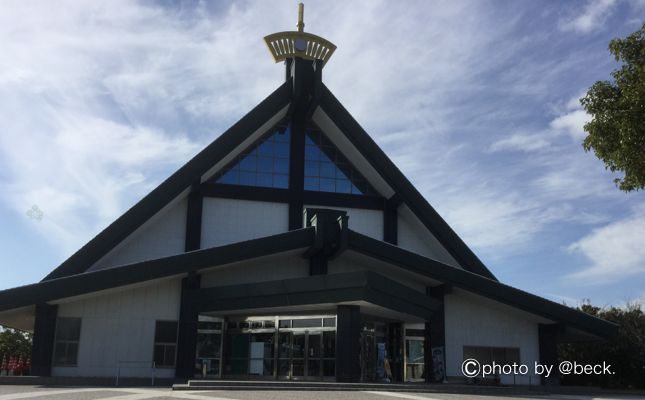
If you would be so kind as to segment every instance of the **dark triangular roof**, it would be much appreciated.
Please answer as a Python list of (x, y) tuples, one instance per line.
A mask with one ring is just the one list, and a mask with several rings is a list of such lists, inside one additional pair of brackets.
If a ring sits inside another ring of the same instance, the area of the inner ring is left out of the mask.
[[(154, 215), (193, 184), (199, 184), (203, 175), (241, 144), (255, 131), (290, 104), (292, 97), (293, 77), (289, 79), (251, 111), (166, 180), (43, 279), (47, 280), (82, 273)], [(342, 105), (325, 85), (321, 84), (322, 90), (318, 104), (347, 138), (394, 190), (400, 201), (408, 206), (424, 225), (439, 241), (459, 264), (466, 270), (494, 280), (495, 277), (431, 206)]]

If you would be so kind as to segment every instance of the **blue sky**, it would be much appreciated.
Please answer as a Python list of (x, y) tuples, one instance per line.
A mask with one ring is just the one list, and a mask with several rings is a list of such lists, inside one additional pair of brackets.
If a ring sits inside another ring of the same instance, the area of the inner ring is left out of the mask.
[[(553, 1), (404, 1), (306, 1), (305, 30), (324, 36), (339, 46), (323, 74), (323, 80), (437, 210), (503, 282), (557, 301), (575, 304), (586, 298), (599, 305), (622, 305), (627, 301), (645, 301), (645, 200), (643, 192), (621, 193), (600, 161), (580, 147), (586, 115), (577, 100), (594, 81), (606, 78), (617, 65), (606, 49), (609, 41), (638, 29), (645, 20), (645, 1)], [(84, 2), (7, 1), (0, 8), (0, 210), (0, 289), (38, 281), (282, 83), (284, 67), (273, 64), (261, 37), (277, 31), (295, 29), (296, 1), (176, 2), (130, 1)], [(44, 213), (40, 221), (26, 214), (34, 204)]]

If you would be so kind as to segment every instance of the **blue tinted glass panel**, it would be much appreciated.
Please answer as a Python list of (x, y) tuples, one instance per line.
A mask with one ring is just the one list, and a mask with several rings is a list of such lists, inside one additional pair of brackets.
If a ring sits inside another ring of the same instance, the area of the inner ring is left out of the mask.
[(335, 180), (333, 179), (321, 178), (320, 181), (320, 191), (327, 192), (335, 192)]
[(277, 158), (275, 159), (274, 160), (274, 172), (278, 173), (287, 174), (288, 174), (289, 168), (289, 159), (283, 158)]
[(341, 193), (351, 193), (351, 189), (352, 185), (350, 181), (348, 180), (336, 180), (336, 192)]
[(276, 188), (288, 188), (288, 175), (273, 174), (273, 187)]
[(331, 142), (321, 133), (317, 131), (308, 131), (305, 140), (305, 166), (304, 170), (305, 176), (304, 186), (305, 190), (319, 191), (363, 195), (372, 195), (377, 193)]
[(304, 185), (304, 189), (307, 190), (318, 191), (320, 190), (319, 185), (319, 178), (309, 177), (305, 177)]
[(286, 128), (282, 133), (278, 130), (270, 133), (262, 138), (255, 144), (241, 154), (230, 164), (214, 178), (215, 183), (280, 188), (288, 188), (289, 160), (290, 128)]

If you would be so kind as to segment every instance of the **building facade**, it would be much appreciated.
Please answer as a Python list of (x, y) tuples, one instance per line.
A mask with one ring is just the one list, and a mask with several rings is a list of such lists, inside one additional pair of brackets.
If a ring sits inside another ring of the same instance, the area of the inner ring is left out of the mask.
[[(305, 379), (349, 382), (464, 381), (461, 364), (466, 358), (503, 363), (554, 363), (557, 343), (572, 340), (598, 340), (613, 335), (617, 326), (501, 283), (418, 192), (322, 82), (322, 70), (336, 46), (301, 30), (267, 36), (267, 44), (277, 61), (285, 62), (285, 82), (250, 112), (40, 282), (0, 292), (0, 324), (33, 332), (32, 374), (47, 376), (102, 377), (150, 377), (188, 379), (244, 378), (249, 379)], [(531, 384), (547, 383), (537, 375), (499, 376), (502, 383)]]

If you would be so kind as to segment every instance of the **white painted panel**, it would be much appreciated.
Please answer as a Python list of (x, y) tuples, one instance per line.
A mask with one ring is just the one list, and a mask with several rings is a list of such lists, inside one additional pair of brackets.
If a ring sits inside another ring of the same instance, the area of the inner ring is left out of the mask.
[(90, 271), (103, 269), (183, 253), (185, 249), (187, 199), (181, 199), (174, 202), (160, 211), (141, 227), (131, 234), (125, 240), (88, 269)]
[(204, 198), (201, 241), (202, 248), (213, 247), (272, 235), (288, 231), (288, 204), (278, 203), (216, 198)]
[[(179, 316), (181, 282), (180, 278), (154, 282), (146, 285), (89, 297), (59, 305), (58, 316), (63, 317), (72, 317), (81, 318), (81, 334), (77, 367), (53, 367), (52, 376), (115, 377), (118, 361), (134, 362), (123, 366), (120, 376), (143, 377), (150, 377), (153, 357), (155, 322), (159, 320), (178, 320)], [(156, 370), (156, 377), (174, 377), (174, 369), (168, 368)]]
[(251, 283), (306, 277), (309, 276), (309, 265), (308, 260), (303, 258), (302, 255), (305, 249), (295, 251), (227, 265), (215, 268), (202, 272), (202, 276), (201, 283), (202, 287), (209, 287)]
[(462, 268), (459, 264), (440, 243), (437, 239), (419, 220), (406, 205), (402, 205), (397, 209), (398, 217), (397, 225), (398, 233), (398, 246), (416, 253), (436, 260), (455, 267)]
[(321, 208), (345, 211), (349, 217), (348, 224), (349, 228), (353, 230), (378, 240), (383, 240), (383, 211), (377, 210), (350, 208), (333, 207), (313, 205), (305, 205), (304, 208)]
[[(539, 384), (539, 376), (532, 374), (534, 365), (539, 359), (538, 324), (542, 320), (538, 317), (488, 299), (465, 292), (456, 290), (451, 294), (445, 296), (446, 352), (446, 372), (449, 377), (463, 377), (461, 373), (461, 364), (463, 360), (463, 346), (511, 347), (520, 349), (520, 362), (529, 366), (529, 375), (515, 375), (515, 384)], [(513, 376), (503, 376), (504, 383), (513, 383)]]

